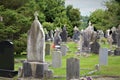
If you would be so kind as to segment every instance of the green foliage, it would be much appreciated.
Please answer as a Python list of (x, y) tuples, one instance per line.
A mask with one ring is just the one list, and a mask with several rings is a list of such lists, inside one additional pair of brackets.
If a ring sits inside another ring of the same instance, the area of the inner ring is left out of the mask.
[(66, 13), (69, 19), (70, 20), (73, 27), (76, 26), (78, 26), (79, 27), (81, 23), (80, 20), (81, 18), (79, 9), (75, 9), (70, 5), (68, 5), (67, 8), (67, 13)]
[(95, 11), (90, 15), (90, 19), (91, 21), (97, 29), (101, 29), (105, 31), (105, 30), (109, 29), (114, 26), (117, 26), (119, 24), (120, 18), (120, 6), (119, 2), (116, 2), (115, 0), (112, 0), (105, 2), (105, 6), (108, 8), (105, 10), (103, 10), (99, 9)]
[[(71, 36), (72, 36), (73, 25), (80, 25), (80, 13), (78, 9), (76, 9), (72, 8), (70, 12), (70, 16), (74, 17), (74, 18), (71, 22), (67, 14), (67, 9), (65, 7), (65, 0), (0, 0), (0, 16), (4, 17), (2, 22), (0, 22), (0, 41), (5, 40), (12, 40), (14, 42), (15, 48), (16, 53), (19, 53), (25, 51), (26, 43), (26, 42), (22, 41), (26, 39), (23, 35), (26, 34), (29, 29), (31, 25), (33, 20), (34, 20), (34, 12), (37, 11), (39, 15), (38, 18), (39, 20), (45, 29), (46, 28), (49, 32), (52, 29), (56, 29), (54, 28), (58, 27), (62, 28), (64, 24), (65, 25), (66, 25), (68, 31), (68, 35)], [(73, 16), (74, 15), (76, 16)]]

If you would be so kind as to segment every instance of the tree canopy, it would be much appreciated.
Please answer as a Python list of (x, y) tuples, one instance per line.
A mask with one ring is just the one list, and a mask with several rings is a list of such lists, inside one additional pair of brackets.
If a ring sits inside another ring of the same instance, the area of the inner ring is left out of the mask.
[[(36, 10), (40, 16), (38, 17), (40, 21), (43, 26), (43, 28), (46, 28), (49, 32), (52, 28), (53, 31), (56, 27), (62, 28), (64, 24), (65, 25), (66, 25), (68, 31), (68, 35), (71, 36), (72, 36), (72, 29), (74, 25), (80, 26), (80, 15), (81, 17), (79, 10), (72, 7), (70, 11), (69, 12), (70, 15), (68, 17), (67, 11), (68, 11), (66, 7), (65, 6), (65, 0), (0, 0), (0, 16), (4, 17), (3, 18), (3, 21), (0, 22), (0, 41), (5, 40), (9, 40), (13, 41), (14, 45), (15, 45), (15, 49), (16, 53), (18, 53), (22, 52), (26, 50), (27, 32), (30, 28), (33, 20), (34, 20), (34, 15), (33, 15)], [(73, 16), (73, 20), (72, 18)]]

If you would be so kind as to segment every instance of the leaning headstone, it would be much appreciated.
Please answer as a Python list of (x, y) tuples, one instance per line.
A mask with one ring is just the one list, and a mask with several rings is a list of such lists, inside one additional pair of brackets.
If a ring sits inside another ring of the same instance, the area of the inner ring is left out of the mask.
[(62, 43), (60, 50), (62, 54), (62, 56), (65, 56), (68, 50), (67, 46), (63, 44)]
[(3, 41), (1, 42), (0, 43), (0, 76), (3, 77), (10, 77), (8, 78), (14, 77), (17, 73), (17, 71), (14, 71), (14, 50), (13, 43), (8, 41)]
[(46, 43), (45, 51), (45, 55), (50, 55), (50, 44), (48, 43)]
[(100, 54), (99, 53), (100, 44), (96, 41), (94, 42), (90, 45), (91, 49), (91, 52), (96, 54)]
[(108, 63), (108, 49), (106, 48), (100, 48), (99, 53), (99, 64), (102, 65), (107, 65)]
[(60, 51), (54, 51), (52, 54), (52, 67), (57, 68), (61, 67), (62, 63), (62, 55)]
[(66, 80), (75, 79), (79, 79), (80, 75), (80, 64), (79, 59), (75, 58), (71, 58), (67, 59), (66, 69), (66, 73), (67, 75)]
[(47, 70), (48, 72), (48, 65), (45, 61), (45, 35), (43, 29), (43, 28), (37, 17), (38, 13), (37, 15), (37, 11), (34, 15), (35, 15), (35, 19), (29, 31), (28, 35), (27, 50), (27, 60), (23, 62), (23, 77), (26, 78), (31, 78), (32, 76), (33, 80), (35, 78), (41, 79), (44, 79), (45, 73)]

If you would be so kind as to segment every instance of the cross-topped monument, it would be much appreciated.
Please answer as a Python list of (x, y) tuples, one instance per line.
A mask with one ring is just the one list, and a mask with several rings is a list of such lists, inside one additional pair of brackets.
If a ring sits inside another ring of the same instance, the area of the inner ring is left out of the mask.
[(45, 58), (45, 35), (43, 29), (43, 28), (37, 17), (38, 15), (38, 13), (36, 12), (34, 13), (35, 19), (32, 24), (28, 34), (28, 38), (27, 49), (27, 60), (30, 61), (34, 62), (35, 61), (40, 62), (44, 62)]

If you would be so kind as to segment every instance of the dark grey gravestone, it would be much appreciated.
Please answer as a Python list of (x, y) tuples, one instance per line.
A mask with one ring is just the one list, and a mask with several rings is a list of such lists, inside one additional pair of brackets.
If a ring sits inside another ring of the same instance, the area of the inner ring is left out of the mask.
[(91, 52), (96, 54), (100, 54), (99, 53), (100, 44), (96, 41), (94, 42), (90, 45), (91, 49)]
[(52, 65), (54, 68), (58, 68), (61, 67), (62, 61), (62, 55), (60, 51), (54, 51), (52, 54)]
[(50, 55), (50, 44), (48, 43), (46, 43), (45, 52), (46, 55)]
[(108, 49), (106, 48), (100, 48), (99, 53), (99, 64), (102, 65), (107, 65), (108, 63)]
[(68, 60), (67, 58), (67, 63), (66, 67), (67, 65), (66, 69), (66, 73), (67, 75), (66, 80), (75, 79), (79, 79), (80, 73), (80, 66), (79, 59), (75, 58), (70, 58)]
[(120, 48), (118, 48), (114, 50), (114, 55), (119, 56), (120, 56)]
[(62, 56), (65, 56), (67, 52), (68, 49), (67, 46), (62, 44), (60, 50), (62, 54)]
[(112, 44), (117, 44), (117, 32), (115, 31), (113, 32), (112, 33), (112, 37), (113, 41)]
[(14, 50), (13, 43), (8, 41), (3, 41), (1, 42), (0, 43), (0, 76), (3, 77), (10, 77), (10, 78), (15, 76), (17, 73), (17, 71), (14, 71)]
[(120, 49), (120, 26), (119, 24), (117, 31), (117, 45)]
[(64, 26), (60, 35), (62, 40), (62, 42), (67, 42), (67, 34), (68, 36), (66, 29), (66, 27)]

